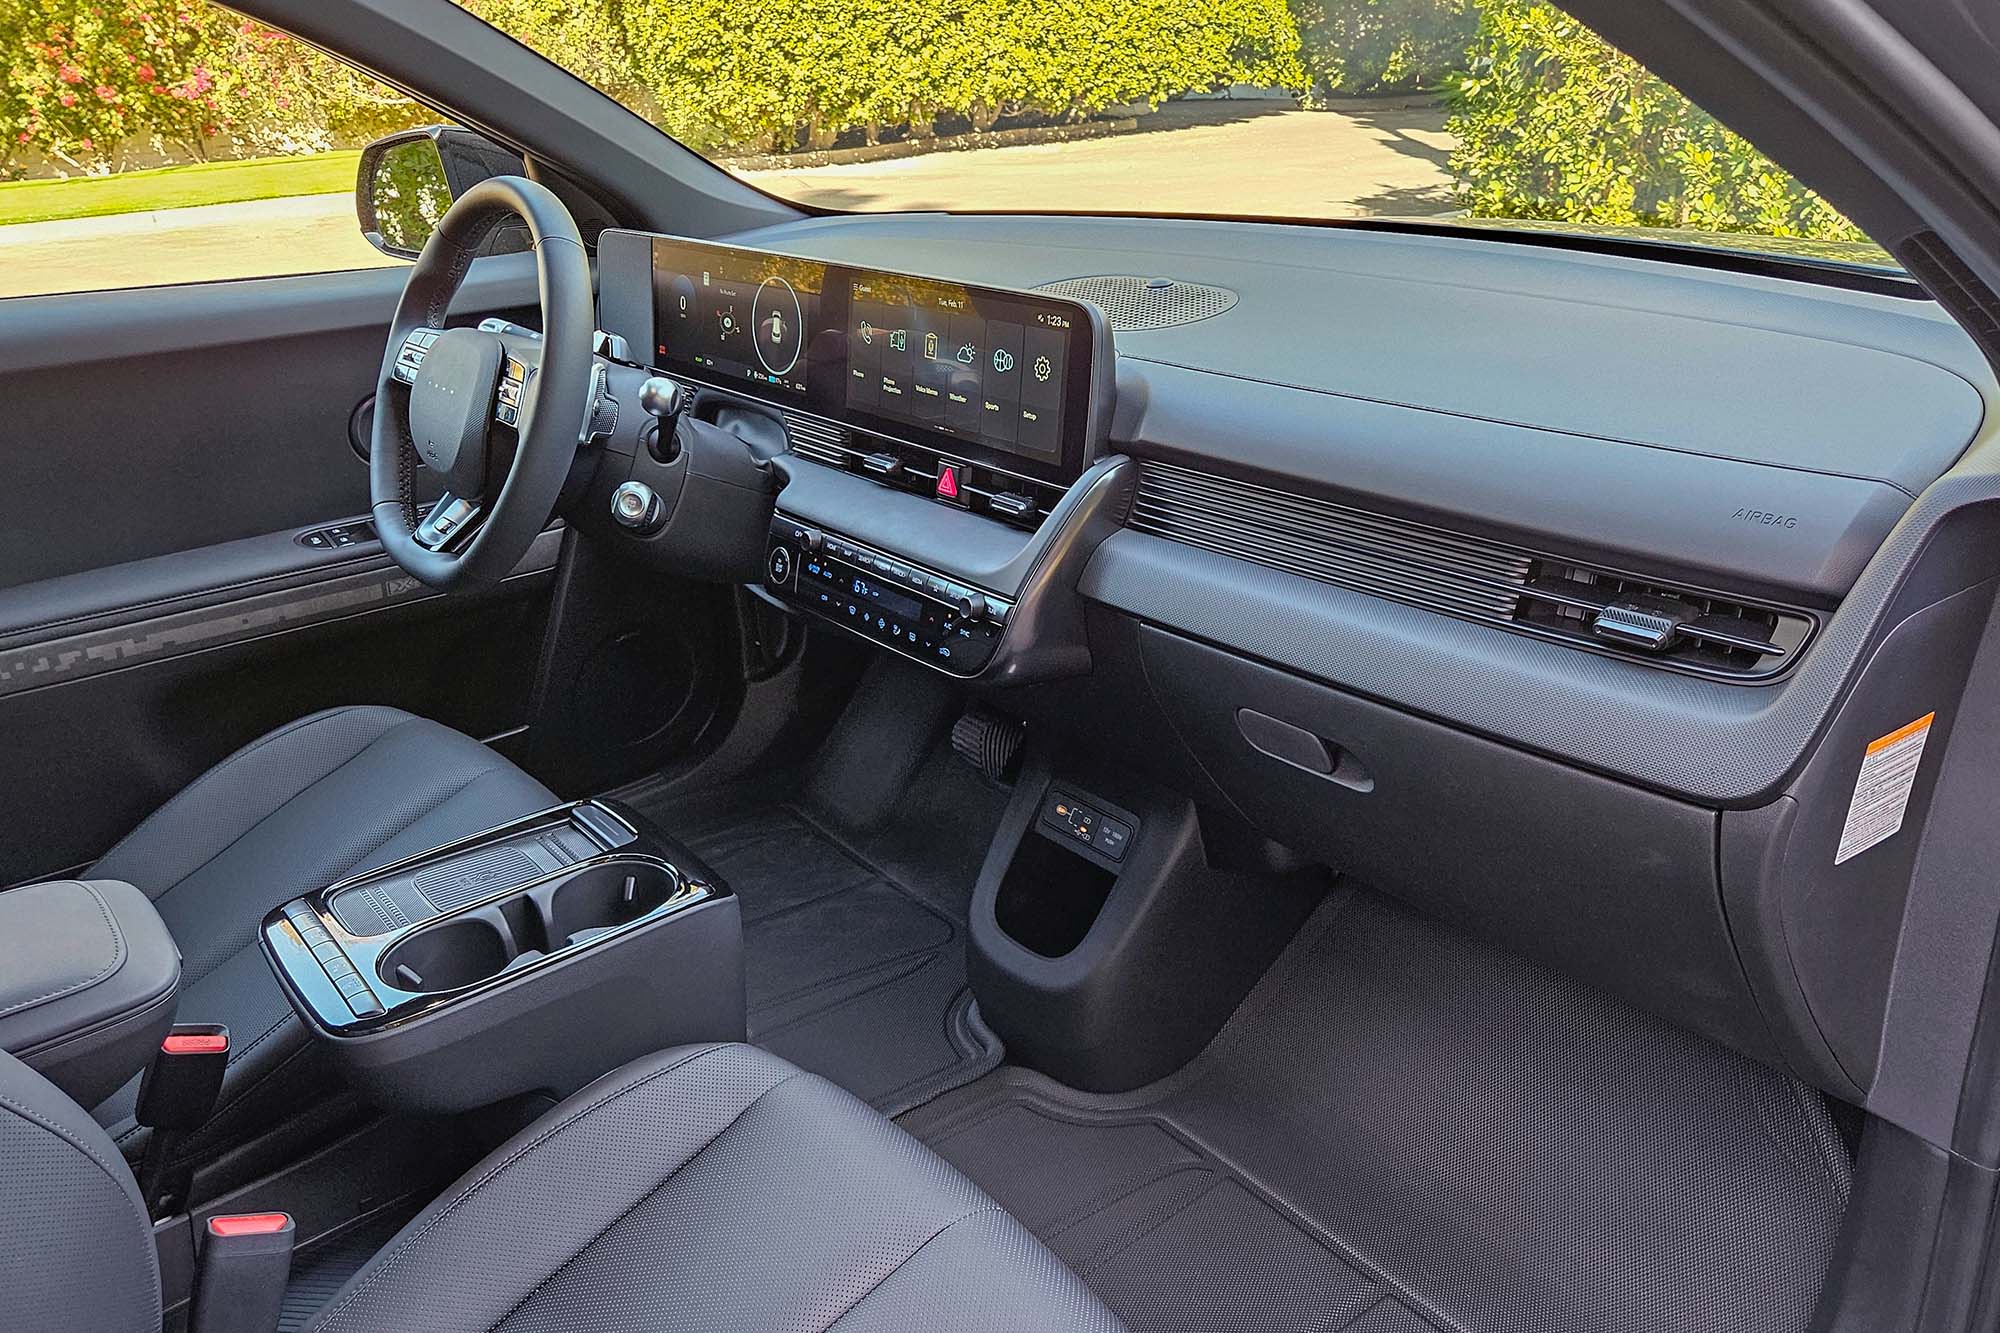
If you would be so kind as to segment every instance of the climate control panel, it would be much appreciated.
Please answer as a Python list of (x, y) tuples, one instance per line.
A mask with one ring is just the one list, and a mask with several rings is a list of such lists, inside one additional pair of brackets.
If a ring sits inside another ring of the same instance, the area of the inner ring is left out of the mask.
[(773, 522), (765, 572), (765, 587), (783, 601), (812, 611), (866, 638), (957, 676), (975, 676), (993, 656), (1014, 607), (1005, 598), (961, 583), (896, 557), (780, 515)]

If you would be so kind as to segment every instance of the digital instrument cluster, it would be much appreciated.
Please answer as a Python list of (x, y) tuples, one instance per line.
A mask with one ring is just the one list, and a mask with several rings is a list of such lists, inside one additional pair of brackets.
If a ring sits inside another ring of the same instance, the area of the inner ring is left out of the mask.
[(1006, 467), (1022, 466), (1044, 480), (1068, 481), (1080, 472), (1085, 458), (1097, 332), (1094, 312), (1077, 302), (674, 238), (652, 239), (653, 363), (662, 370), (811, 411), (818, 416)]

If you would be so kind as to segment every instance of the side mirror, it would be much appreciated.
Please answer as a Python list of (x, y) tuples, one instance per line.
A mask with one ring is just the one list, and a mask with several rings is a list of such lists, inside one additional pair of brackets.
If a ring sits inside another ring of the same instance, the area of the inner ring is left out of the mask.
[[(500, 174), (526, 175), (523, 157), (458, 126), (436, 125), (405, 131), (373, 141), (362, 150), (357, 174), (356, 203), (360, 227), (367, 239), (383, 253), (414, 260), (452, 201), (477, 182)], [(481, 253), (508, 253), (527, 249), (531, 245), (525, 227), (517, 224), (498, 227)]]

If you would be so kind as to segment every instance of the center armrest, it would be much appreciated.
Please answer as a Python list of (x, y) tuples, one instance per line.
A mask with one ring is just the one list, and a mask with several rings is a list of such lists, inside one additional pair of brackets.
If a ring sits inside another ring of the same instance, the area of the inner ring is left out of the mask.
[(115, 880), (61, 880), (22, 886), (0, 893), (0, 1045), (85, 1106), (95, 1106), (145, 1067), (173, 1021), (180, 977), (180, 953), (152, 903), (133, 885)]

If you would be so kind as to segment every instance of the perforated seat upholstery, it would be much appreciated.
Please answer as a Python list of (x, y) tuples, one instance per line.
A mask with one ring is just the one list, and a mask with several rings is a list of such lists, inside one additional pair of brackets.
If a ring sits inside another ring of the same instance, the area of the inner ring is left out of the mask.
[(423, 1328), (431, 1333), (603, 1333), (634, 1329), (712, 1333), (874, 1333), (891, 1330), (1115, 1332), (1118, 1321), (1030, 1232), (929, 1149), (845, 1091), (754, 1046), (720, 1045), (675, 1049), (635, 1062), (576, 1094), (487, 1158), (415, 1219), (338, 1293), (310, 1327), (317, 1333)]
[[(184, 1156), (199, 1161), (338, 1093), (255, 943), (259, 923), (269, 909), (314, 888), (552, 805), (557, 798), (493, 750), (451, 729), (390, 707), (346, 707), (311, 715), (265, 736), (224, 760), (158, 810), (89, 870), (89, 876), (134, 883), (152, 899), (183, 955), (180, 1021), (226, 1023), (234, 1041), (217, 1115), (183, 1147)], [(131, 1121), (136, 1079), (94, 1112), (131, 1160), (143, 1150), (146, 1133)]]
[[(627, 1065), (577, 1093), (494, 1152), (415, 1218), (314, 1316), (313, 1333), (487, 1333), (605, 1333), (637, 1329), (710, 1333), (1018, 1333), (1121, 1333), (1119, 1321), (1024, 1227), (917, 1140), (832, 1084), (751, 1046), (723, 1045), (672, 1049)], [(34, 1312), (44, 1333), (155, 1333), (160, 1324), (153, 1244), (126, 1168), (95, 1125), (25, 1066), (0, 1053), (0, 1118), (0, 1186), (21, 1206), (0, 1212), (0, 1269), (14, 1313)], [(40, 1262), (58, 1250), (74, 1260)]]

